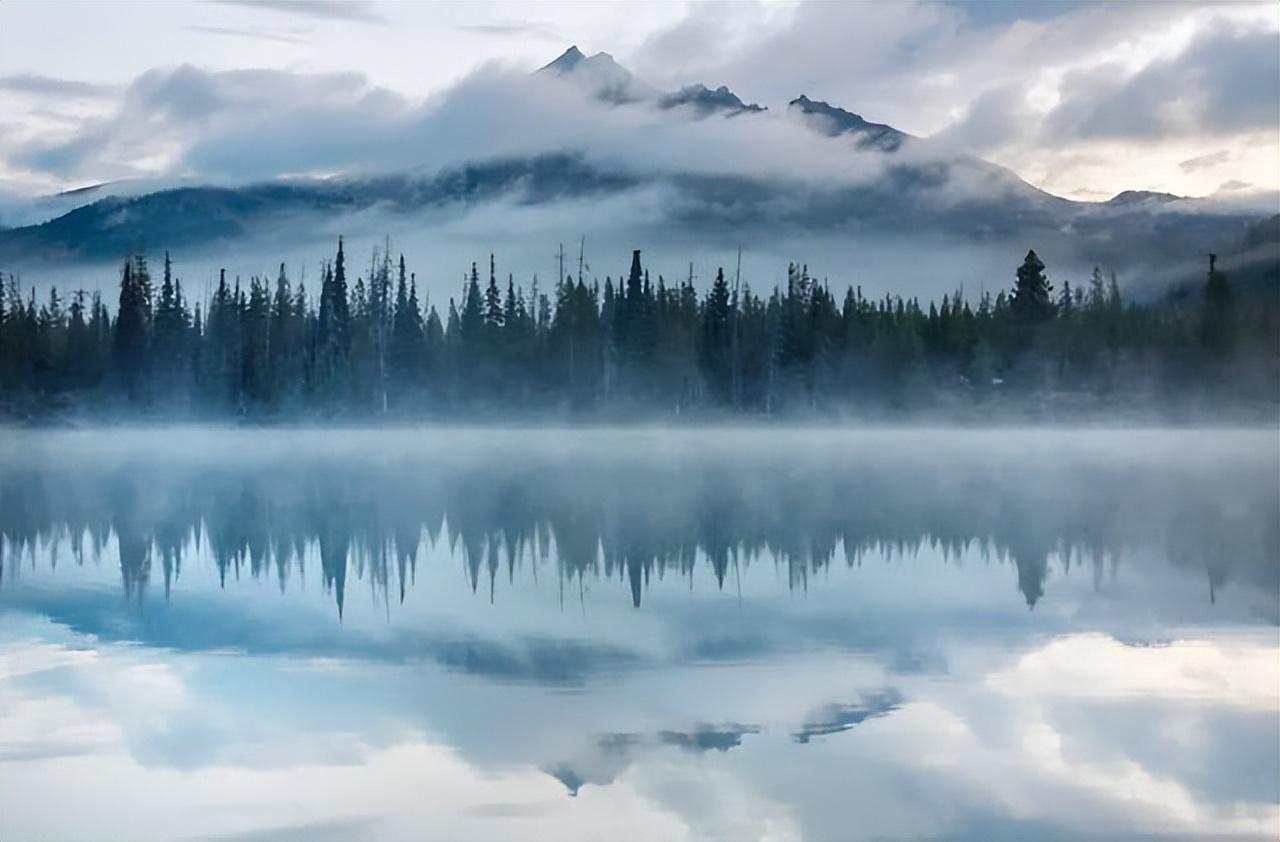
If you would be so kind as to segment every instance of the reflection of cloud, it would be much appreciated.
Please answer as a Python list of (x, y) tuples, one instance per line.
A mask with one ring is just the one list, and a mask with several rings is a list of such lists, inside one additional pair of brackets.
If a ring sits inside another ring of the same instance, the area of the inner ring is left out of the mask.
[(105, 752), (119, 746), (120, 732), (108, 722), (85, 715), (85, 711), (70, 697), (36, 692), (16, 682), (0, 679), (0, 734), (5, 735), (0, 742), (0, 764), (74, 757)]
[(1058, 638), (1041, 648), (1023, 655), (1014, 666), (988, 677), (988, 685), (1001, 692), (1026, 696), (1062, 695), (1101, 700), (1118, 700), (1135, 698), (1193, 700), (1280, 712), (1280, 664), (1274, 646), (1234, 640), (1178, 640), (1165, 645), (1131, 646), (1103, 634), (1076, 634)]
[(202, 836), (198, 838), (220, 842), (317, 842), (375, 838), (374, 831), (380, 820), (375, 816), (359, 816), (350, 818), (317, 820), (255, 829), (211, 836)]
[[(282, 654), (350, 658), (389, 663), (428, 659), (451, 670), (501, 681), (524, 682), (571, 687), (600, 676), (641, 665), (644, 658), (636, 652), (607, 642), (532, 636), (509, 640), (488, 639), (475, 635), (406, 628), (390, 639), (348, 633), (339, 628), (319, 634), (295, 630), (297, 637), (277, 627), (269, 617), (241, 616), (244, 622), (237, 633), (229, 635), (217, 619), (220, 614), (214, 601), (195, 597), (185, 603), (190, 616), (205, 618), (182, 629), (170, 624), (148, 631), (148, 643), (197, 653), (232, 649), (254, 655)], [(139, 629), (120, 629), (109, 608), (82, 594), (42, 606), (52, 619), (79, 633), (110, 640), (137, 634)]]
[(0, 681), (8, 681), (24, 676), (94, 661), (98, 656), (95, 650), (84, 648), (73, 648), (32, 639), (5, 642), (9, 649), (0, 653)]
[[(640, 679), (572, 694), (494, 687), (476, 697), (474, 682), (418, 683), (424, 671), (411, 663), (352, 673), (319, 672), (323, 683), (307, 681), (292, 659), (238, 658), (109, 646), (83, 663), (96, 673), (79, 685), (87, 700), (74, 707), (49, 706), (63, 723), (118, 722), (128, 730), (141, 712), (154, 732), (180, 732), (168, 699), (180, 680), (203, 722), (217, 723), (216, 739), (229, 748), (176, 770), (117, 741), (106, 743), (90, 764), (70, 768), (0, 763), (0, 784), (18, 803), (4, 818), (28, 837), (52, 818), (29, 794), (34, 786), (55, 793), (74, 775), (94, 777), (92, 792), (77, 793), (77, 810), (65, 820), (94, 821), (93, 835), (137, 836), (121, 828), (139, 794), (162, 786), (167, 797), (139, 814), (156, 835), (261, 838), (315, 826), (313, 837), (362, 815), (380, 816), (380, 824), (352, 835), (392, 838), (554, 835), (607, 835), (609, 818), (666, 838), (685, 836), (836, 838), (856, 807), (862, 832), (892, 837), (959, 836), (968, 827), (978, 839), (1014, 836), (1130, 837), (1157, 830), (1182, 839), (1192, 831), (1256, 833), (1276, 817), (1268, 803), (1246, 803), (1229, 764), (1215, 767), (1226, 780), (1214, 798), (1187, 784), (1180, 765), (1133, 754), (1128, 728), (1087, 708), (1072, 720), (1080, 701), (1051, 687), (1021, 695), (993, 691), (981, 678), (989, 662), (1026, 643), (1021, 637), (976, 647), (966, 638), (953, 643), (946, 678), (902, 676), (904, 703), (853, 739), (816, 740), (805, 746), (787, 739), (783, 715), (769, 715), (759, 738), (737, 740), (752, 728), (732, 723), (606, 734), (574, 762), (547, 767), (564, 786), (581, 791), (577, 802), (556, 795), (529, 767), (577, 736), (594, 716), (631, 722), (654, 715), (656, 699), (684, 698), (734, 714), (756, 704), (749, 691), (780, 664), (703, 665), (693, 685), (670, 684), (687, 670), (654, 671)], [(778, 699), (794, 704), (831, 695), (848, 669), (816, 659), (817, 676), (788, 675)], [(813, 712), (805, 721), (838, 724), (885, 704), (895, 694), (887, 691)], [(321, 752), (299, 753), (296, 742), (323, 743), (343, 735), (363, 748), (351, 766)], [(370, 739), (387, 719), (419, 722), (440, 736), (434, 745), (403, 728), (382, 748)], [(1193, 731), (1182, 720), (1199, 715), (1197, 705), (1176, 712), (1149, 704), (1136, 709), (1170, 731)], [(1178, 763), (1192, 767), (1206, 756), (1195, 739), (1177, 747)], [(93, 685), (133, 687), (102, 706), (93, 700)], [(1256, 717), (1230, 737), (1255, 743), (1260, 718)], [(21, 710), (19, 720), (35, 721), (48, 692)], [(160, 705), (146, 705), (152, 691), (161, 690)], [(929, 809), (920, 808), (920, 791), (930, 793)], [(21, 733), (0, 720), (0, 734)]]
[[(744, 568), (742, 602), (718, 591), (706, 567), (689, 580), (655, 577), (653, 598), (640, 613), (603, 579), (582, 610), (556, 611), (555, 576), (518, 580), (493, 607), (473, 599), (444, 543), (418, 569), (418, 600), (389, 618), (349, 580), (347, 626), (337, 627), (314, 566), (279, 595), (271, 578), (243, 577), (220, 592), (210, 556), (191, 558), (173, 601), (128, 605), (117, 597), (119, 559), (106, 550), (101, 565), (48, 567), (49, 532), (98, 517), (89, 501), (106, 497), (95, 473), (146, 447), (140, 508), (159, 515), (186, 497), (158, 478), (180, 465), (235, 464), (234, 500), (257, 488), (237, 471), (285, 459), (294, 484), (312, 476), (293, 459), (309, 449), (341, 461), (344, 487), (371, 508), (351, 515), (351, 529), (374, 546), (395, 502), (425, 520), (421, 498), (394, 481), (369, 494), (346, 458), (373, 459), (374, 440), (406, 470), (451, 485), (447, 459), (469, 445), (535, 479), (539, 501), (599, 502), (592, 471), (574, 471), (568, 484), (539, 459), (538, 433), (432, 435), (437, 459), (406, 460), (419, 431), (205, 433), (198, 453), (180, 432), (150, 443), (143, 433), (75, 432), (38, 448), (26, 433), (4, 441), (44, 468), (55, 454), (74, 481), (39, 493), (10, 468), (4, 476), (24, 505), (3, 508), (23, 570), (0, 591), (1, 627), (19, 641), (65, 636), (62, 629), (16, 625), (34, 613), (77, 618), (99, 651), (13, 641), (0, 647), (0, 674), (20, 682), (21, 705), (0, 697), (0, 735), (16, 734), (28, 748), (0, 766), (6, 830), (18, 838), (49, 837), (49, 822), (84, 822), (77, 836), (135, 838), (130, 818), (159, 836), (232, 834), (375, 815), (385, 820), (366, 834), (390, 837), (615, 836), (609, 822), (662, 838), (842, 838), (856, 809), (860, 833), (895, 838), (1131, 838), (1145, 832), (1261, 835), (1275, 825), (1275, 706), (1258, 703), (1273, 666), (1249, 676), (1274, 629), (1239, 632), (1240, 604), (1274, 598), (1273, 579), (1223, 590), (1210, 611), (1196, 559), (1170, 564), (1165, 545), (1188, 549), (1167, 527), (1172, 511), (1189, 527), (1205, 502), (1228, 499), (1241, 541), (1257, 543), (1251, 512), (1277, 491), (1258, 453), (1275, 451), (1267, 432), (1226, 445), (1226, 433), (1189, 450), (1184, 436), (997, 432), (953, 438), (931, 430), (925, 453), (896, 431), (855, 439), (902, 483), (908, 506), (880, 483), (860, 484), (862, 496), (830, 493), (823, 474), (799, 456), (802, 441), (829, 471), (852, 475), (838, 455), (849, 434), (807, 429), (765, 440), (743, 431), (717, 431), (715, 441), (660, 429), (619, 438), (575, 431), (551, 448), (563, 465), (568, 441), (628, 466), (624, 499), (632, 515), (649, 510), (655, 484), (635, 466), (669, 458), (704, 476), (719, 501), (755, 486), (742, 475), (700, 470), (718, 448), (756, 466), (768, 507), (734, 505), (752, 516), (739, 523), (720, 507), (706, 509), (720, 539), (754, 533), (813, 560), (815, 527), (828, 512), (860, 554), (829, 565), (805, 594), (789, 593), (764, 552)], [(952, 522), (930, 504), (971, 498), (999, 522), (1107, 524), (1093, 535), (1123, 558), (1120, 577), (1094, 591), (1088, 565), (1066, 572), (1055, 555), (1049, 597), (1033, 617), (1019, 608), (1008, 565), (982, 559), (990, 542), (968, 541), (944, 562), (938, 548), (902, 537), (931, 523), (943, 546), (984, 521), (971, 507)], [(434, 670), (432, 640), (467, 641), (457, 622), (509, 653), (554, 635), (582, 635), (599, 646), (646, 654), (636, 664), (563, 693), (563, 684), (475, 680), (470, 670)], [(463, 489), (471, 523), (506, 525), (521, 500), (479, 480)], [(1103, 636), (1049, 637), (1064, 629), (1101, 628), (1137, 640), (1155, 624), (1200, 628), (1191, 639), (1160, 647), (1129, 647)], [(970, 494), (969, 458), (1005, 474), (1002, 493)], [(1056, 468), (1064, 446), (1075, 464), (1106, 464), (1124, 484)], [(710, 665), (689, 652), (698, 636), (739, 643), (710, 648), (735, 656)], [(899, 529), (875, 544), (854, 539), (878, 512)], [(1196, 465), (1226, 466), (1232, 497), (1204, 476), (1180, 483)], [(853, 734), (801, 743), (790, 736), (800, 722), (828, 734), (861, 720)], [(894, 652), (919, 648), (942, 653), (906, 674)], [(949, 453), (948, 473), (919, 495), (918, 470), (934, 471), (940, 453)], [(278, 525), (288, 518), (290, 493), (264, 493)], [(646, 547), (686, 520), (648, 519)], [(1089, 511), (1043, 505), (1042, 492), (1088, 503)], [(1107, 661), (1106, 692), (1090, 696), (1096, 661)], [(75, 810), (49, 810), (49, 797), (71, 788)], [(676, 513), (699, 512), (683, 492), (663, 500)], [(886, 685), (910, 701), (868, 722), (891, 701)], [(1215, 653), (1191, 652), (1208, 635), (1222, 636)], [(1193, 687), (1151, 694), (1177, 679)], [(93, 756), (73, 756), (76, 744), (95, 746)], [(660, 487), (698, 490), (688, 479)], [(466, 526), (450, 510), (448, 531)]]

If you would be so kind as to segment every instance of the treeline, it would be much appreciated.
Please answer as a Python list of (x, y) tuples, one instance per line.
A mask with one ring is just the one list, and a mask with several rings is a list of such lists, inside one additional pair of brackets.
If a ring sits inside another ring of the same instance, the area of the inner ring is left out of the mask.
[(158, 285), (144, 255), (133, 256), (122, 268), (116, 309), (80, 290), (65, 301), (55, 287), (42, 302), (11, 275), (0, 301), (0, 409), (19, 416), (76, 407), (190, 417), (283, 417), (558, 412), (614, 414), (881, 412), (1035, 405), (1066, 409), (1235, 403), (1275, 407), (1280, 376), (1280, 310), (1272, 300), (1239, 307), (1224, 274), (1213, 267), (1195, 304), (1171, 300), (1136, 307), (1123, 301), (1116, 279), (1096, 269), (1086, 288), (1054, 288), (1034, 250), (1026, 255), (1011, 290), (970, 300), (960, 291), (924, 305), (914, 297), (867, 298), (856, 285), (839, 296), (802, 266), (789, 265), (786, 284), (762, 295), (720, 271), (705, 293), (688, 280), (651, 279), (635, 250), (627, 276), (600, 280), (566, 272), (549, 290), (500, 281), (491, 255), (486, 282), (474, 263), (458, 295), (441, 311), (418, 293), (416, 278), (387, 252), (374, 254), (366, 273), (352, 283), (341, 239), (335, 259), (323, 267), (318, 300), (280, 268), (277, 278), (220, 279), (210, 299), (192, 304), (166, 255)]

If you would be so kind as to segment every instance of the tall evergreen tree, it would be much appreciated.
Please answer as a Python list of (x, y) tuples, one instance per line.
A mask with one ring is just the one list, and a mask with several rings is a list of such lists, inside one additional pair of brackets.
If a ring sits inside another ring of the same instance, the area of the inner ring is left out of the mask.
[(149, 293), (143, 282), (144, 278), (137, 267), (140, 261), (128, 260), (122, 270), (114, 335), (114, 366), (130, 400), (137, 401), (143, 399), (145, 371), (149, 341), (150, 324)]
[(702, 319), (701, 354), (702, 363), (712, 394), (718, 403), (728, 403), (731, 396), (732, 386), (732, 372), (730, 355), (734, 315), (728, 286), (722, 268), (717, 271), (715, 280), (703, 306)]
[(1203, 344), (1210, 352), (1218, 356), (1225, 356), (1231, 352), (1235, 343), (1234, 330), (1234, 311), (1231, 290), (1225, 274), (1216, 269), (1216, 255), (1211, 253), (1207, 280), (1204, 287), (1200, 323), (1200, 337)]
[(1054, 314), (1054, 305), (1051, 298), (1052, 286), (1044, 275), (1045, 265), (1036, 254), (1034, 250), (1030, 250), (1017, 272), (1017, 279), (1010, 306), (1011, 311), (1017, 321), (1025, 325), (1038, 325), (1052, 318)]

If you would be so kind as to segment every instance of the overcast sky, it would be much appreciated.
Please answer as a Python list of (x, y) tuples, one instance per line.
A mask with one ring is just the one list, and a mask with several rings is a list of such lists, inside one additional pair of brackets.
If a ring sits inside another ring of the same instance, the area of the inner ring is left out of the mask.
[(588, 53), (607, 51), (646, 81), (667, 90), (696, 82), (728, 85), (745, 100), (780, 110), (801, 92), (919, 135), (930, 135), (1010, 167), (1037, 186), (1072, 199), (1102, 199), (1124, 189), (1154, 189), (1189, 195), (1280, 189), (1280, 3), (992, 3), (582, 3), (232, 2), (181, 3), (0, 2), (0, 190), (34, 195), (120, 178), (170, 177), (230, 181), (294, 172), (340, 172), (359, 163), (363, 127), (392, 127), (443, 103), (458, 107), (457, 91), (501, 71), (532, 71), (575, 43)]

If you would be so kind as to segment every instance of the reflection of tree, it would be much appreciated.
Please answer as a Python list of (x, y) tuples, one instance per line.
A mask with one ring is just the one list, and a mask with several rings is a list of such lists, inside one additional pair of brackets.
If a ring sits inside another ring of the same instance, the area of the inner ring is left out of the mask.
[(1028, 608), (1032, 609), (1043, 595), (1045, 582), (1048, 575), (1049, 556), (1056, 546), (1062, 543), (1060, 538), (1050, 534), (1036, 523), (1032, 512), (1021, 500), (1005, 513), (1009, 524), (1002, 534), (1004, 549), (1017, 571), (1018, 589), (1023, 594)]
[(1017, 571), (1018, 589), (1023, 595), (1029, 608), (1033, 608), (1044, 592), (1044, 585), (1048, 571), (1048, 551), (1041, 542), (1033, 540), (1021, 540), (1009, 546), (1008, 551)]
[(368, 465), (355, 456), (289, 464), (201, 461), (169, 466), (146, 462), (53, 466), (19, 462), (0, 473), (0, 584), (34, 549), (68, 541), (78, 559), (85, 544), (95, 557), (115, 538), (125, 593), (140, 598), (156, 560), (163, 570), (166, 596), (180, 574), (186, 553), (208, 552), (221, 578), (275, 576), (282, 588), (317, 555), (324, 585), (342, 614), (351, 573), (389, 604), (394, 590), (401, 602), (416, 578), (419, 547), (443, 542), (462, 563), (471, 589), (495, 600), (500, 584), (550, 564), (562, 586), (585, 592), (584, 580), (601, 576), (624, 584), (637, 608), (654, 577), (693, 577), (701, 565), (721, 587), (761, 560), (778, 565), (793, 588), (802, 588), (841, 554), (849, 566), (914, 556), (927, 547), (949, 561), (971, 551), (1010, 562), (1027, 605), (1034, 606), (1046, 590), (1050, 559), (1057, 556), (1064, 574), (1083, 564), (1102, 588), (1105, 566), (1138, 549), (1205, 572), (1211, 596), (1233, 578), (1280, 587), (1280, 493), (1265, 464), (1192, 474), (1171, 466), (1031, 464), (957, 456), (945, 466), (899, 454), (831, 455), (814, 453), (694, 459), (679, 463), (633, 458), (547, 454), (512, 460), (457, 457)]

